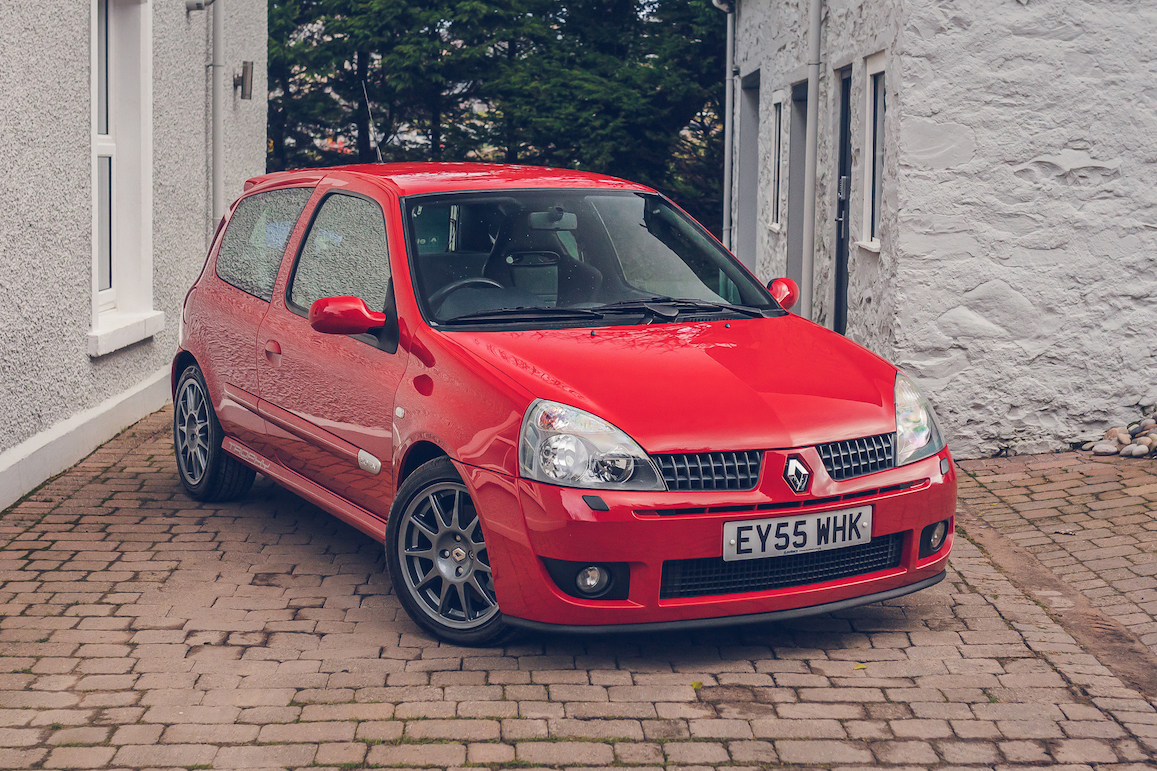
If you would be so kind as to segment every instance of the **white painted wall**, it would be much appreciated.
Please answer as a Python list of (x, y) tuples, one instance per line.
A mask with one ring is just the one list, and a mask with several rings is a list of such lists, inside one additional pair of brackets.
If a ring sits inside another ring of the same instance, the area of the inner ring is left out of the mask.
[[(957, 455), (977, 457), (999, 451), (1028, 452), (1060, 448), (1075, 434), (1121, 422), (1157, 400), (1157, 91), (1157, 59), (1148, 55), (1157, 23), (1157, 4), (1134, 2), (1090, 4), (1076, 0), (830, 0), (825, 3), (820, 118), (815, 302), (818, 322), (831, 323), (836, 106), (833, 70), (853, 66), (853, 234), (862, 231), (865, 56), (885, 51), (888, 89), (883, 223), (880, 252), (852, 248), (847, 334), (911, 372), (934, 400)], [(759, 67), (765, 95), (805, 78), (806, 2), (799, 0), (739, 0), (737, 61), (743, 75)], [(782, 273), (787, 235), (761, 224), (759, 268), (765, 278)], [(769, 184), (770, 137), (765, 137), (761, 185)]]
[[(199, 271), (215, 224), (209, 218), (209, 111), (207, 74), (212, 11), (186, 14), (183, 3), (152, 0), (153, 48), (153, 307), (165, 313), (165, 327), (153, 337), (97, 358), (88, 356), (87, 337), (92, 325), (92, 226), (90, 49), (91, 3), (72, 0), (42, 0), (36, 3), (0, 3), (0, 45), (5, 65), (0, 71), (0, 162), (4, 170), (0, 190), (0, 310), (0, 509), (62, 469), (164, 401), (168, 384), (155, 378), (169, 363), (175, 349), (180, 306), (186, 290)], [(227, 65), (240, 71), (242, 59), (255, 61), (254, 100), (228, 99), (226, 116), (227, 196), (239, 195), (244, 179), (264, 171), (265, 143), (266, 0), (220, 0), (226, 9)], [(32, 454), (41, 459), (29, 467)]]

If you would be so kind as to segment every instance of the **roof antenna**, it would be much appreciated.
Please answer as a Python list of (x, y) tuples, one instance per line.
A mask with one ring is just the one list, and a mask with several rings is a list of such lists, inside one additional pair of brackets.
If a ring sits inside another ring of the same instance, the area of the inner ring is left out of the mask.
[(365, 100), (371, 133), (373, 139), (378, 161), (379, 163), (384, 162), (379, 144), (372, 134), (375, 123), (370, 104), (366, 87), (366, 81), (362, 77), (361, 83)]

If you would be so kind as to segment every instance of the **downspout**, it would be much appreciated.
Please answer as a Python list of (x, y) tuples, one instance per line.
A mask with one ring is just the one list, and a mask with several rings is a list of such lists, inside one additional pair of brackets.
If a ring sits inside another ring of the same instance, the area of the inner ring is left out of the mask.
[(800, 316), (812, 319), (817, 168), (818, 156), (818, 128), (821, 20), (821, 0), (810, 0), (807, 59), (808, 63), (808, 84), (805, 151), (804, 205), (802, 243), (802, 272), (800, 284)]
[(733, 3), (729, 0), (712, 0), (715, 7), (727, 13), (725, 90), (724, 123), (723, 213), (722, 232), (724, 246), (730, 250), (732, 246), (732, 210), (733, 138), (734, 84), (734, 52), (735, 18)]
[(224, 4), (223, 0), (215, 0), (213, 11), (213, 28), (211, 61), (212, 95), (212, 214), (214, 227), (224, 215), (225, 204), (224, 199), (224, 90), (222, 81), (224, 76)]
[(186, 14), (202, 11), (213, 4), (212, 39), (209, 69), (211, 84), (211, 205), (212, 224), (210, 234), (224, 216), (224, 138), (223, 134), (224, 112), (224, 92), (222, 81), (224, 74), (224, 17), (223, 0), (186, 0)]

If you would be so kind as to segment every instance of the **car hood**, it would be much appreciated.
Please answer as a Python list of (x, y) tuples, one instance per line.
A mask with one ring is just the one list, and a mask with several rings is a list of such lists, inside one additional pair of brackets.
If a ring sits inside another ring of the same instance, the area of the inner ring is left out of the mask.
[(650, 453), (791, 448), (894, 431), (894, 367), (846, 338), (790, 314), (782, 317), (682, 324), (674, 323), (609, 328), (446, 333), (446, 341), (507, 376), (536, 398), (553, 400), (586, 410), (618, 426)]

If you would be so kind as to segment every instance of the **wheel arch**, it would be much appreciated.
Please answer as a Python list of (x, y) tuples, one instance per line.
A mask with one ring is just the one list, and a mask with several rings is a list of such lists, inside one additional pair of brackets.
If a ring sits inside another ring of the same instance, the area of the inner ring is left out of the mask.
[(445, 450), (433, 442), (425, 440), (419, 440), (406, 450), (399, 472), (395, 481), (398, 489), (413, 472), (426, 463), (440, 457), (451, 457)]
[(178, 351), (177, 355), (174, 357), (171, 374), (171, 382), (170, 386), (171, 395), (175, 397), (177, 385), (181, 375), (188, 366), (193, 365), (199, 365), (193, 354), (183, 349)]

